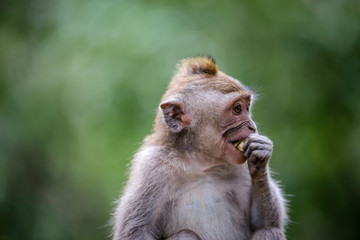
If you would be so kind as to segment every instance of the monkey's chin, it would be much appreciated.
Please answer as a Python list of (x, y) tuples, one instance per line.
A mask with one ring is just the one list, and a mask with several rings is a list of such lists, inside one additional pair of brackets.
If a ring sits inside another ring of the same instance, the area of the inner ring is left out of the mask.
[(240, 152), (240, 156), (237, 158), (235, 163), (240, 164), (242, 164), (246, 162), (247, 160), (247, 159), (244, 154), (245, 153)]
[(247, 159), (244, 154), (245, 153), (241, 153), (241, 157), (239, 158), (237, 162), (240, 164), (242, 164), (246, 162), (247, 160)]

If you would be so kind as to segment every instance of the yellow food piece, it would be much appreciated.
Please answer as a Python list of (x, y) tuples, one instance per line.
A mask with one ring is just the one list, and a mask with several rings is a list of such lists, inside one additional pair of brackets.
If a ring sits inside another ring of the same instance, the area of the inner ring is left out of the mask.
[(235, 146), (242, 152), (244, 152), (243, 148), (244, 142), (245, 141), (242, 141), (235, 144)]
[(244, 142), (245, 141), (241, 141), (239, 145), (238, 144), (238, 149), (242, 152), (244, 152), (243, 148)]

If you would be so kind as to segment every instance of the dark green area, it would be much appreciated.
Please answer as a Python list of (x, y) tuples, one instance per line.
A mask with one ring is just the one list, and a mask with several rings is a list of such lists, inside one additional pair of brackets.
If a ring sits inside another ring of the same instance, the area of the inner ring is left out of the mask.
[(150, 132), (156, 108), (177, 63), (181, 58), (202, 54), (211, 54), (216, 60), (220, 69), (255, 89), (259, 95), (253, 115), (261, 133), (267, 135), (274, 141), (275, 147), (271, 165), (289, 197), (291, 222), (287, 230), (288, 239), (357, 239), (360, 235), (359, 221), (360, 207), (360, 2), (355, 0), (249, 1), (141, 1), (22, 0), (18, 1), (2, 0), (0, 4), (0, 240), (35, 239), (43, 240), (82, 239), (106, 239), (110, 229), (107, 225), (116, 199), (124, 185), (129, 161), (145, 135)]

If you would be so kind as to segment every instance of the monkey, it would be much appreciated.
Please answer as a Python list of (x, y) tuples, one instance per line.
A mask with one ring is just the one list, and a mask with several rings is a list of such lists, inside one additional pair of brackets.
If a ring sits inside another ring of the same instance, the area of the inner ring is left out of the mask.
[(258, 133), (257, 127), (251, 116), (251, 108), (254, 101), (254, 93), (241, 82), (219, 70), (215, 61), (211, 56), (185, 58), (180, 61), (157, 110), (152, 133), (144, 139), (143, 144), (132, 159), (129, 178), (113, 215), (113, 240), (130, 240), (137, 239), (152, 240), (156, 239), (179, 240), (265, 240), (286, 240), (285, 228), (288, 219), (286, 201), (281, 189), (270, 174), (269, 162), (273, 149), (273, 143), (269, 138)]

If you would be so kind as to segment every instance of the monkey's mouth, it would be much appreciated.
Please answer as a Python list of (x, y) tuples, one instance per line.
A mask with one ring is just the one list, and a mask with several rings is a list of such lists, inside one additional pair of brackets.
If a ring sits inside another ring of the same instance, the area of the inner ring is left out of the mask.
[(236, 141), (232, 143), (235, 147), (237, 149), (242, 152), (244, 152), (243, 148), (244, 142), (244, 140), (242, 140), (238, 141), (240, 140)]
[(229, 154), (231, 163), (239, 164), (243, 164), (247, 159), (245, 155), (243, 147), (245, 140), (244, 138), (240, 138), (244, 140), (240, 140), (238, 137), (237, 140), (231, 141), (228, 142), (227, 147), (227, 153)]

